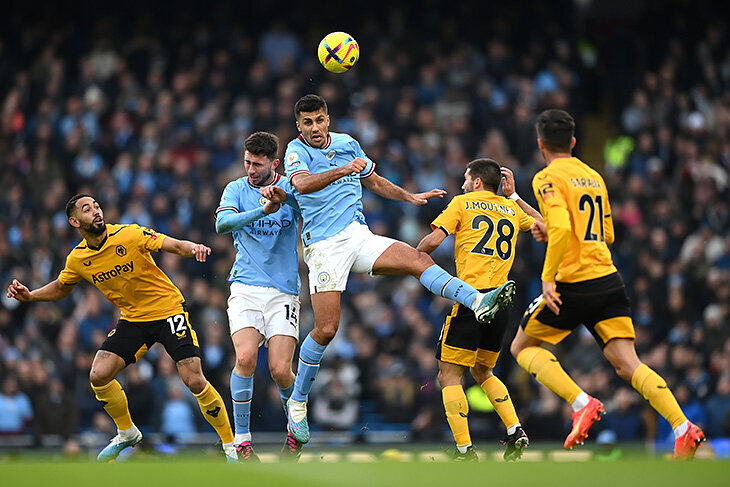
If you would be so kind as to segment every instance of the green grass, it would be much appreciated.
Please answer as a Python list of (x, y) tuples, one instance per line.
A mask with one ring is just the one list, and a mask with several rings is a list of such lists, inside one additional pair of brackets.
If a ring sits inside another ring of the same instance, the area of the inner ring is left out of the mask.
[(613, 462), (586, 461), (578, 462), (558, 462), (547, 460), (534, 462), (504, 463), (487, 458), (477, 463), (459, 464), (427, 461), (356, 463), (343, 461), (335, 463), (325, 463), (327, 455), (310, 456), (310, 462), (297, 464), (268, 463), (239, 465), (227, 465), (218, 458), (182, 456), (162, 459), (151, 457), (110, 464), (98, 464), (92, 461), (38, 460), (6, 460), (0, 463), (0, 485), (7, 487), (14, 486), (93, 487), (180, 486), (212, 487), (225, 486), (307, 487), (362, 486), (419, 486), (457, 487), (508, 486), (564, 487), (571, 486), (592, 487), (716, 486), (730, 486), (730, 461), (700, 460), (682, 463), (673, 461), (629, 458)]

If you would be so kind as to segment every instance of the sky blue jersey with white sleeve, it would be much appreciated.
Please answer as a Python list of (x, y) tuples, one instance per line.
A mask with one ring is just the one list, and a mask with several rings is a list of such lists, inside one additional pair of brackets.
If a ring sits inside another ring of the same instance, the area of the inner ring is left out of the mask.
[(372, 175), (375, 170), (375, 163), (368, 158), (357, 141), (347, 134), (335, 133), (330, 132), (327, 143), (321, 148), (315, 148), (309, 145), (301, 134), (288, 144), (285, 157), (285, 169), (290, 182), (296, 175), (322, 173), (348, 164), (358, 156), (368, 162), (365, 169), (358, 174), (353, 174), (340, 178), (319, 191), (304, 195), (294, 190), (294, 194), (303, 218), (302, 239), (304, 245), (308, 245), (335, 235), (343, 230), (354, 220), (366, 225), (362, 209), (362, 189), (361, 180)]
[(288, 193), (288, 199), (277, 212), (267, 215), (263, 213), (263, 206), (267, 200), (260, 195), (259, 187), (250, 182), (247, 176), (230, 182), (223, 192), (219, 206), (216, 211), (216, 219), (231, 212), (240, 213), (251, 212), (252, 220), (241, 229), (231, 231), (237, 253), (236, 258), (228, 278), (228, 282), (237, 282), (248, 285), (267, 287), (273, 287), (286, 294), (299, 295), (300, 281), (298, 271), (298, 228), (299, 209), (293, 194), (293, 189), (286, 179), (277, 173), (272, 184), (280, 187)]

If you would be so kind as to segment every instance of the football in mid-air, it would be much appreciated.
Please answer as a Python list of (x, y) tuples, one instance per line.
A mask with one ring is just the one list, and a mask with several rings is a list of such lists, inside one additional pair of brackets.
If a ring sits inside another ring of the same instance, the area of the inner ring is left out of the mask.
[(318, 57), (320, 62), (324, 68), (331, 72), (340, 73), (348, 71), (357, 61), (359, 57), (359, 48), (358, 44), (353, 37), (344, 32), (333, 32), (326, 35), (319, 44), (318, 49)]

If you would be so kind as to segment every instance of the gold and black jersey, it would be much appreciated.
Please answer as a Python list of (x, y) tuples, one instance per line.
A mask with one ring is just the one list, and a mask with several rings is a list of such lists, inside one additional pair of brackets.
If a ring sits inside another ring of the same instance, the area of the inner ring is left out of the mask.
[(528, 231), (535, 220), (529, 216), (512, 200), (495, 194), (490, 191), (474, 191), (454, 197), (447, 207), (431, 224), (433, 229), (440, 228), (448, 234), (455, 234), (455, 258), (458, 277), (477, 289), (494, 288), (506, 282), (514, 260), (514, 248), (519, 231)]
[(150, 251), (159, 251), (166, 236), (136, 225), (121, 225), (107, 224), (107, 237), (100, 248), (91, 248), (85, 239), (68, 255), (65, 268), (61, 271), (58, 280), (64, 285), (73, 285), (84, 279), (96, 286), (110, 302), (121, 310), (121, 318), (130, 321), (152, 321), (165, 318), (182, 311), (183, 296), (179, 290), (156, 264), (151, 255)]
[[(562, 258), (556, 253), (550, 253), (550, 245), (560, 245), (551, 239), (548, 243), (548, 249), (543, 270), (543, 281), (578, 282), (603, 277), (616, 271), (607, 244), (612, 243), (614, 238), (614, 231), (608, 194), (605, 183), (599, 173), (575, 157), (554, 159), (549, 166), (534, 175), (532, 186), (549, 233), (551, 225), (551, 209), (564, 208), (569, 214), (571, 232)], [(558, 216), (563, 212), (558, 211), (552, 214)]]

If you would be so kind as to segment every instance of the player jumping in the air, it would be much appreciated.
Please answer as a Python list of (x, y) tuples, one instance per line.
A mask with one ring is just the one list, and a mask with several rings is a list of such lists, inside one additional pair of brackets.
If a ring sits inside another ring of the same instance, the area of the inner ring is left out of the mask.
[[(309, 269), (310, 290), (315, 317), (315, 327), (302, 343), (294, 390), (288, 402), (288, 429), (299, 442), (306, 443), (310, 437), (307, 419), (307, 400), (325, 348), (335, 335), (340, 321), (340, 298), (350, 272), (390, 275), (412, 275), (435, 294), (452, 299), (473, 310), (479, 322), (489, 322), (501, 307), (509, 303), (514, 292), (514, 283), (509, 281), (490, 293), (481, 293), (465, 282), (452, 276), (435, 264), (428, 254), (416, 250), (404, 243), (371, 233), (364, 221), (361, 198), (363, 185), (382, 197), (423, 205), (432, 197), (444, 197), (444, 190), (435, 189), (425, 193), (413, 194), (397, 186), (375, 173), (375, 164), (365, 155), (358, 142), (349, 135), (329, 132), (330, 119), (325, 100), (318, 95), (306, 95), (297, 101), (294, 108), (297, 126), (302, 134), (288, 145), (285, 158), (286, 175), (296, 190), (294, 194), (301, 210), (303, 219), (302, 237), (304, 257)], [(262, 195), (275, 202), (283, 202), (286, 197), (283, 191), (270, 187), (261, 189)]]
[(175, 239), (137, 225), (106, 224), (100, 204), (90, 195), (79, 194), (71, 198), (65, 207), (69, 223), (79, 230), (84, 239), (67, 257), (66, 265), (57, 279), (38, 289), (31, 291), (16, 279), (8, 288), (6, 295), (23, 302), (54, 301), (67, 297), (75, 285), (84, 279), (98, 288), (110, 302), (121, 310), (121, 319), (102, 344), (91, 365), (90, 380), (97, 399), (117, 425), (118, 433), (98, 455), (99, 461), (112, 461), (124, 449), (140, 442), (142, 435), (131, 419), (126, 395), (116, 377), (121, 370), (140, 359), (154, 343), (160, 342), (176, 363), (179, 376), (197, 399), (204, 417), (219, 434), (228, 462), (237, 461), (234, 439), (225, 405), (220, 395), (203, 375), (197, 335), (190, 324), (182, 293), (155, 263), (149, 252), (160, 250), (205, 262), (211, 250), (204, 245)]
[(571, 154), (576, 142), (574, 137), (575, 121), (566, 111), (552, 109), (539, 114), (537, 122), (538, 144), (547, 166), (533, 177), (533, 188), (547, 227), (546, 233), (532, 231), (540, 238), (548, 242), (542, 274), (542, 293), (527, 309), (510, 350), (520, 365), (544, 385), (571, 404), (573, 411), (573, 427), (564, 444), (565, 449), (571, 449), (584, 441), (592, 424), (604, 414), (603, 403), (587, 394), (568, 376), (552, 353), (540, 346), (544, 343), (557, 344), (581, 324), (587, 327), (620, 377), (627, 381), (671, 424), (676, 437), (674, 454), (676, 458), (691, 458), (705, 437), (704, 433), (687, 419), (665, 381), (638, 358), (634, 345), (634, 330), (629, 302), (623, 282), (614, 265), (607, 245), (614, 241), (614, 231), (608, 194), (605, 183), (600, 174)]
[[(458, 278), (485, 292), (494, 289), (506, 282), (515, 257), (515, 244), (519, 231), (529, 231), (533, 226), (542, 224), (542, 219), (538, 212), (518, 197), (514, 187), (514, 179), (510, 170), (489, 159), (478, 159), (468, 163), (462, 188), (465, 194), (454, 197), (447, 207), (431, 224), (433, 231), (418, 244), (417, 248), (430, 254), (451, 234), (455, 234), (455, 256)], [(487, 327), (476, 321), (471, 311), (456, 303), (443, 325), (436, 354), (439, 366), (439, 378), (447, 420), (457, 445), (453, 458), (458, 461), (472, 461), (478, 459), (471, 440), (467, 419), (469, 408), (462, 386), (462, 377), (467, 368), (486, 394), (507, 429), (505, 460), (512, 461), (519, 459), (529, 442), (527, 436), (522, 428), (505, 385), (493, 373), (509, 322), (509, 308), (500, 309)], [(502, 178), (503, 191), (509, 199), (496, 195)]]
[[(298, 231), (299, 211), (294, 197), (287, 198), (288, 206), (268, 201), (261, 196), (259, 189), (273, 184), (290, 195), (293, 190), (286, 179), (273, 170), (280, 164), (277, 158), (279, 145), (277, 136), (264, 132), (256, 132), (245, 140), (243, 163), (248, 176), (232, 181), (226, 186), (216, 213), (216, 232), (221, 233), (232, 233), (237, 256), (228, 278), (231, 283), (228, 311), (230, 330), (236, 354), (236, 361), (230, 382), (233, 405), (235, 432), (235, 444), (242, 460), (259, 461), (251, 446), (250, 413), (253, 390), (253, 375), (256, 368), (259, 345), (266, 342), (270, 373), (278, 387), (284, 409), (293, 389), (294, 378), (292, 363), (299, 332), (299, 318)], [(299, 459), (302, 444), (289, 433), (282, 453), (285, 458)]]

